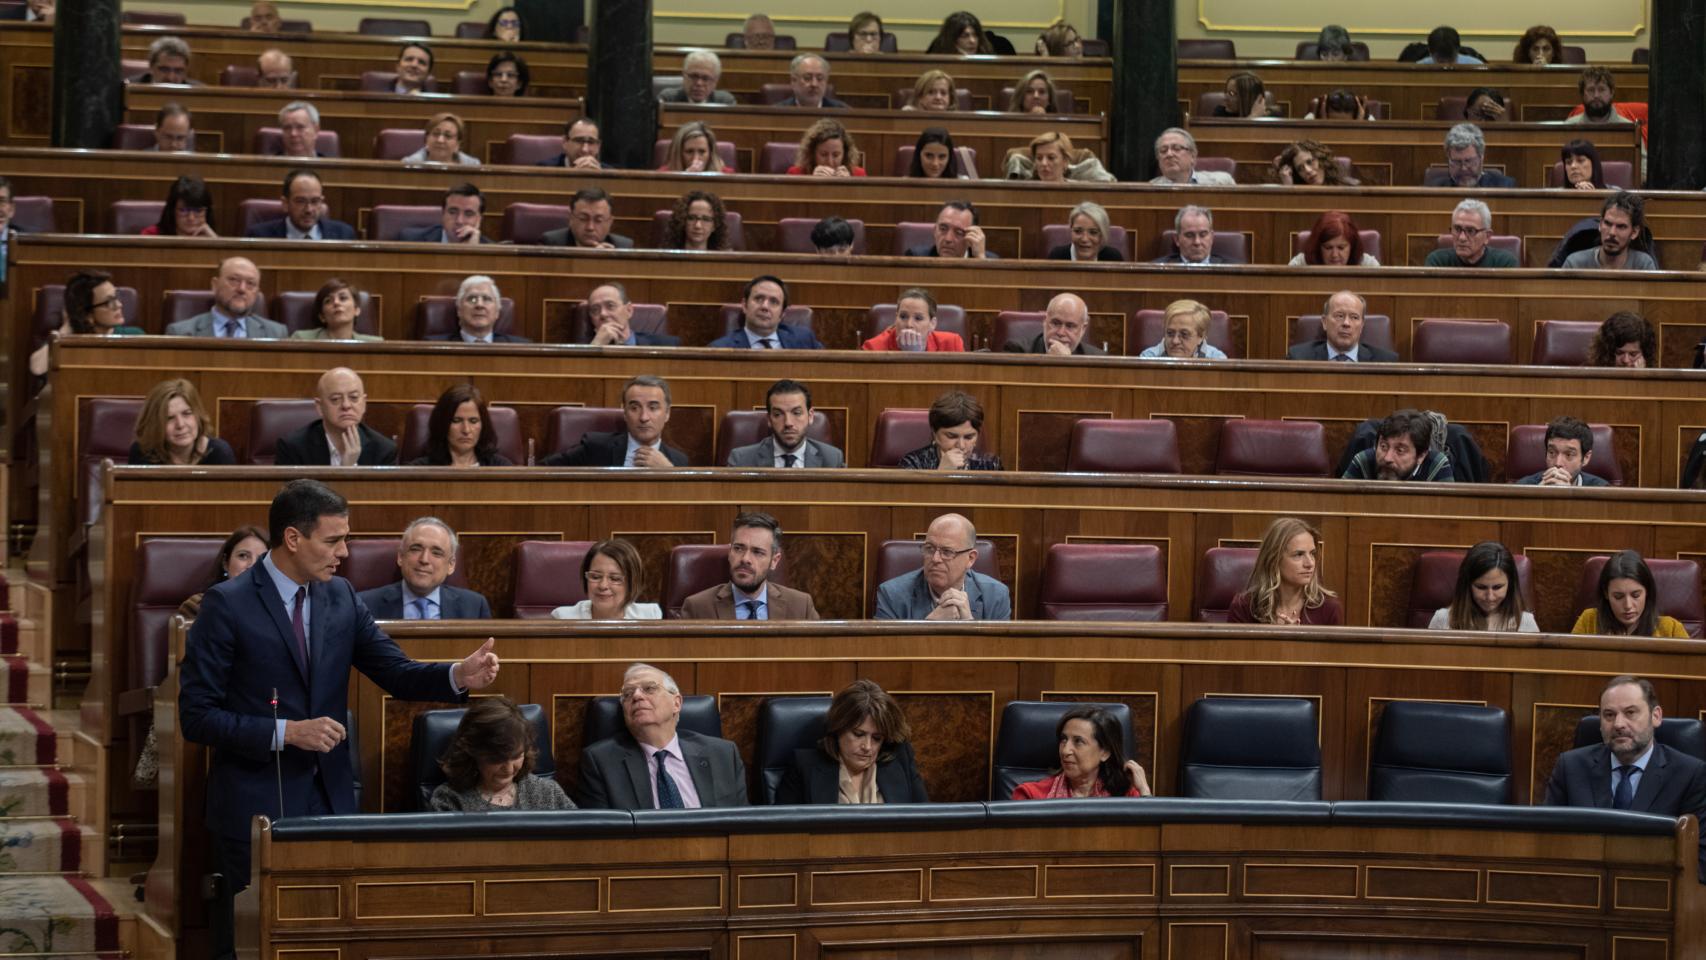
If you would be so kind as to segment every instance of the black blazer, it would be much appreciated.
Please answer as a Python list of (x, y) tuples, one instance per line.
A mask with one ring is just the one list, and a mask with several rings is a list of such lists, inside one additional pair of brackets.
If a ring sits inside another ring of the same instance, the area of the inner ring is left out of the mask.
[[(1632, 800), (1631, 811), (1670, 816), (1706, 814), (1706, 763), (1686, 753), (1656, 743)], [(1611, 769), (1612, 759), (1610, 748), (1603, 743), (1571, 750), (1559, 756), (1547, 786), (1545, 805), (1610, 809), (1612, 805)], [(1706, 883), (1706, 846), (1702, 846), (1699, 868), (1701, 881)]]
[[(939, 257), (934, 243), (907, 248), (904, 256), (915, 257)], [(992, 251), (986, 249), (984, 259), (999, 259), (999, 255)]]
[[(1288, 351), (1287, 358), (1294, 360), (1313, 360), (1324, 361), (1328, 359), (1327, 343), (1323, 340), (1317, 340), (1292, 346)], [(1397, 362), (1399, 358), (1396, 352), (1359, 343), (1357, 351), (1357, 362)]]
[[(1072, 244), (1063, 244), (1051, 248), (1045, 259), (1072, 261)], [(1104, 245), (1099, 250), (1096, 257), (1097, 261), (1124, 262), (1124, 257), (1120, 252), (1111, 246)]]
[[(236, 464), (234, 451), (226, 441), (217, 437), (210, 437), (208, 448), (204, 457), (197, 465), (232, 465)], [(128, 463), (132, 465), (160, 465), (159, 461), (150, 460), (143, 453), (138, 443), (133, 440), (128, 453)]]
[[(778, 787), (775, 800), (776, 805), (807, 804), (837, 804), (839, 797), (839, 762), (816, 747), (797, 750)], [(877, 784), (885, 804), (914, 803), (928, 803), (927, 789), (917, 771), (913, 752), (910, 743), (896, 744), (888, 759), (877, 761)]]
[[(576, 466), (623, 466), (626, 458), (628, 439), (626, 430), (614, 432), (587, 432), (575, 447), (568, 450), (552, 454), (538, 461), (538, 465), (549, 467)], [(662, 443), (661, 450), (672, 464), (679, 467), (690, 465), (687, 453)]]
[[(1169, 264), (1183, 265), (1185, 262), (1181, 254), (1175, 249), (1171, 254), (1151, 261), (1151, 263), (1164, 265)], [(1233, 260), (1211, 253), (1206, 262), (1209, 265), (1240, 265), (1241, 261)]]
[[(331, 453), (322, 420), (315, 421), (279, 439), (276, 444), (276, 464), (281, 465), (304, 465), (329, 466)], [(357, 426), (363, 441), (357, 465), (395, 465), (398, 454), (396, 444), (388, 437), (362, 423)]]
[[(440, 585), (440, 619), (491, 619), (490, 607), (485, 597), (477, 592), (445, 584)], [(374, 618), (382, 620), (404, 620), (403, 601), (403, 583), (399, 580), (358, 593), (358, 597), (368, 608)]]
[[(1029, 341), (1009, 340), (1002, 348), (1004, 352), (1039, 354), (1047, 354), (1047, 342), (1045, 334), (1039, 333)], [(1105, 351), (1089, 342), (1087, 338), (1081, 340), (1072, 353), (1079, 356), (1094, 356), (1105, 355)]]
[[(545, 232), (541, 237), (540, 243), (544, 245), (566, 246), (573, 247), (578, 246), (575, 236), (569, 228), (565, 227)], [(606, 236), (606, 241), (618, 249), (634, 249), (634, 240), (623, 235), (611, 233)]]
[[(266, 238), (285, 239), (288, 235), (285, 218), (281, 218), (259, 222), (250, 227), (245, 236), (249, 238)], [(320, 218), (319, 223), (323, 240), (356, 240), (355, 232), (349, 224), (330, 218)]]

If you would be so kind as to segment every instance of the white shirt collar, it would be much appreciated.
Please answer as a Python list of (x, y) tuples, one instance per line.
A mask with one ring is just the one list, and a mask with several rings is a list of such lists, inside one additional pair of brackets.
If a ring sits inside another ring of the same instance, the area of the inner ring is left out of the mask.
[(285, 218), (287, 239), (296, 240), (322, 240), (321, 227), (318, 219), (308, 232), (300, 231), (291, 220), (287, 217)]

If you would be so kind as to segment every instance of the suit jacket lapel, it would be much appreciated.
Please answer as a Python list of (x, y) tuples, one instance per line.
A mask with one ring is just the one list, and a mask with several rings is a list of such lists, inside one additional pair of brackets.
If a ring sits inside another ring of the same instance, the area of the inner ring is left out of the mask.
[(1612, 803), (1610, 751), (1608, 747), (1602, 746), (1596, 753), (1591, 769), (1591, 787), (1595, 808), (1611, 809)]
[(323, 462), (330, 463), (330, 446), (324, 428), (323, 420), (316, 422), (318, 429), (311, 425), (307, 441), (316, 463)]
[(322, 677), (330, 675), (328, 670), (316, 670), (317, 663), (327, 656), (326, 640), (327, 634), (326, 626), (333, 603), (332, 597), (333, 591), (330, 584), (314, 583), (309, 586), (310, 601), (313, 608), (313, 615), (309, 624), (309, 654), (308, 675), (311, 684), (316, 674)]
[(1667, 759), (1662, 745), (1655, 743), (1647, 765), (1639, 780), (1631, 805), (1630, 810), (1644, 812), (1649, 811), (1655, 799), (1663, 788), (1666, 773)]
[(816, 760), (810, 767), (810, 782), (808, 792), (809, 802), (826, 803), (837, 803), (839, 796), (839, 762), (824, 755), (821, 751), (814, 748), (812, 752)]
[(736, 613), (731, 584), (724, 582), (718, 588), (713, 597), (713, 608), (716, 619), (735, 619)]
[(624, 746), (625, 752), (623, 763), (628, 775), (635, 799), (634, 808), (641, 809), (653, 809), (654, 804), (650, 774), (644, 751), (637, 742), (630, 739)]
[(768, 467), (774, 464), (776, 455), (773, 437), (765, 437), (758, 446), (759, 463), (755, 466)]
[(689, 771), (699, 798), (701, 808), (711, 807), (715, 806), (715, 786), (712, 780), (709, 760), (701, 744), (687, 735), (678, 734), (678, 741), (683, 755), (683, 759)]
[(278, 633), (280, 642), (284, 644), (288, 658), (295, 666), (305, 689), (308, 684), (308, 673), (300, 657), (288, 611), (275, 588), (270, 574), (261, 563), (256, 562), (245, 574), (253, 581), (260, 604), (266, 610)]

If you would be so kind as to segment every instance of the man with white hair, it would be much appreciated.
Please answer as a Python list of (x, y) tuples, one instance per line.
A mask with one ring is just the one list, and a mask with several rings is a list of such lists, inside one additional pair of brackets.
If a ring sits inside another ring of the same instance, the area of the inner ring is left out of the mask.
[(1483, 170), (1485, 151), (1485, 138), (1480, 128), (1473, 123), (1459, 123), (1450, 128), (1443, 142), (1447, 161), (1444, 169), (1432, 168), (1424, 178), (1424, 186), (1445, 186), (1491, 188), (1515, 188), (1517, 184), (1514, 179), (1497, 171)]
[(1517, 259), (1511, 252), (1490, 246), (1492, 213), (1485, 202), (1473, 198), (1465, 198), (1453, 210), (1450, 231), (1452, 246), (1431, 251), (1424, 264), (1431, 267), (1473, 267), (1506, 268), (1519, 266)]
[(315, 157), (322, 156), (317, 149), (318, 137), (321, 129), (319, 111), (313, 104), (306, 101), (299, 100), (290, 102), (280, 109), (277, 116), (280, 132), (281, 155), (289, 157)]
[(826, 108), (843, 109), (848, 107), (847, 103), (828, 95), (829, 65), (825, 58), (816, 54), (806, 53), (795, 56), (790, 64), (790, 84), (794, 94), (776, 105), (782, 107), (800, 107), (812, 109)]
[(1173, 252), (1152, 262), (1158, 264), (1171, 264), (1192, 267), (1231, 264), (1239, 262), (1213, 253), (1214, 241), (1213, 216), (1211, 209), (1195, 205), (1187, 205), (1176, 212), (1174, 235), (1175, 248)]
[(688, 809), (747, 806), (746, 771), (734, 742), (678, 728), (683, 699), (678, 684), (669, 674), (649, 664), (635, 663), (625, 671), (619, 696), (624, 728), (613, 736), (587, 746), (580, 756), (576, 799), (580, 807), (592, 809)]
[(699, 49), (689, 52), (685, 57), (682, 72), (682, 85), (666, 87), (659, 96), (660, 101), (668, 103), (735, 105), (737, 101), (729, 91), (717, 89), (722, 69), (720, 58), (710, 50)]
[(275, 463), (282, 466), (297, 465), (330, 466), (359, 465), (396, 465), (398, 453), (396, 443), (364, 422), (367, 400), (364, 384), (356, 370), (341, 366), (328, 369), (318, 380), (314, 402), (320, 418), (278, 439), (275, 446)]
[(1051, 299), (1046, 309), (1043, 331), (1028, 341), (1010, 340), (1002, 347), (1004, 352), (1039, 354), (1054, 356), (1069, 356), (1104, 355), (1105, 351), (1085, 339), (1090, 319), (1085, 301), (1073, 293), (1060, 293)]
[(444, 520), (425, 515), (409, 523), (398, 543), (397, 560), (402, 579), (357, 594), (376, 620), (443, 620), (492, 619), (488, 600), (476, 591), (454, 586), (446, 582), (455, 571), (459, 545), (457, 534)]
[(456, 298), (458, 331), (430, 336), (426, 339), (470, 343), (531, 343), (530, 339), (519, 335), (497, 332), (495, 328), (501, 315), (501, 294), (493, 279), (483, 274), (466, 277), (460, 284)]
[(1183, 128), (1173, 127), (1163, 131), (1156, 139), (1154, 149), (1160, 175), (1150, 181), (1151, 185), (1195, 185), (1234, 186), (1235, 182), (1231, 174), (1220, 171), (1197, 171), (1198, 148), (1193, 136)]

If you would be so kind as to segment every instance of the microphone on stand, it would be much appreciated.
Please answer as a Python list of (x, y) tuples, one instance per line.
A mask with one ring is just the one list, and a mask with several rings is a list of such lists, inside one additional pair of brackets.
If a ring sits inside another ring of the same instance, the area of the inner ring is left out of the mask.
[[(282, 750), (284, 745), (281, 736), (280, 749), (274, 752), (275, 758), (275, 769), (279, 806), (279, 820), (284, 819), (284, 800), (282, 786)], [(278, 694), (275, 686), (272, 690), (271, 706), (273, 713), (275, 731), (278, 727)]]

